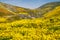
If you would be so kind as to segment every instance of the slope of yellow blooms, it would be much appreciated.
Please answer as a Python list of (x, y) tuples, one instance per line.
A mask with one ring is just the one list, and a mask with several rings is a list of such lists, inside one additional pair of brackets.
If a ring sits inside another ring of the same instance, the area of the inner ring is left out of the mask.
[[(46, 14), (45, 17), (43, 18), (27, 19), (18, 20), (8, 23), (9, 22), (4, 23), (0, 23), (0, 40), (60, 40), (60, 17), (59, 12), (60, 10), (58, 10), (60, 7), (57, 7), (56, 9), (51, 12)], [(7, 19), (1, 18), (0, 17), (0, 21), (5, 22), (6, 20)], [(49, 18), (45, 18), (46, 17), (47, 17)], [(50, 16), (50, 14), (51, 14), (51, 15)]]
[(52, 17), (52, 16), (60, 14), (60, 6), (57, 7), (50, 12), (49, 12), (43, 16), (47, 17)]
[[(0, 26), (0, 40), (60, 40), (60, 26), (56, 25), (53, 23), (52, 23), (47, 19), (45, 20), (47, 21), (45, 21), (41, 19), (37, 18), (38, 19), (34, 19), (30, 20), (32, 19), (27, 19), (16, 21), (9, 23), (1, 23)], [(58, 20), (57, 19), (57, 21), (58, 21)]]

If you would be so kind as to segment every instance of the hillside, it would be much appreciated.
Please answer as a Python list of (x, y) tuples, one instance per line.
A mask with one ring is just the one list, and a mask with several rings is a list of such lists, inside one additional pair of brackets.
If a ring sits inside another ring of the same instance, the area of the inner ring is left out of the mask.
[(25, 8), (21, 7), (15, 6), (8, 4), (0, 2), (0, 6), (5, 8), (6, 9), (16, 13), (24, 12), (28, 12), (30, 9)]
[(37, 15), (42, 17), (43, 15), (53, 10), (58, 6), (60, 6), (60, 2), (49, 2), (51, 3), (47, 3), (35, 9), (34, 10), (36, 14), (37, 12)]
[(15, 6), (8, 4), (0, 2), (0, 17), (8, 18), (6, 19), (10, 21), (11, 20), (15, 21), (13, 20), (22, 19), (28, 19), (33, 17), (33, 15), (31, 16), (30, 14), (34, 13), (29, 9), (21, 7)]
[[(3, 5), (2, 6), (4, 6), (4, 8), (3, 7), (0, 7), (0, 12), (4, 13), (6, 15), (0, 16), (0, 40), (60, 40), (60, 2), (51, 2), (51, 3), (48, 3), (38, 8), (33, 10), (32, 9), (25, 9), (25, 8), (17, 7), (17, 6), (12, 6), (12, 9), (10, 4), (9, 5), (8, 4), (4, 4), (2, 3)], [(7, 7), (6, 5), (8, 5)], [(8, 6), (10, 7), (8, 8)], [(18, 8), (19, 10), (17, 10)], [(23, 11), (22, 9), (24, 9)], [(25, 12), (24, 10), (26, 10)], [(3, 9), (1, 10), (1, 9)], [(10, 10), (8, 11), (8, 10)], [(4, 5), (5, 5), (5, 6)], [(21, 9), (20, 8), (21, 8)], [(3, 10), (3, 11), (2, 11)], [(21, 13), (20, 12), (21, 12)], [(8, 15), (7, 15), (8, 14)], [(11, 14), (11, 15), (10, 15)]]
[[(60, 2), (55, 2), (47, 3), (43, 5), (42, 6), (35, 9), (29, 9), (21, 7), (15, 6), (8, 4), (0, 2), (0, 7), (1, 5), (0, 10), (1, 8), (0, 12), (1, 14), (0, 15), (6, 17), (7, 16), (4, 16), (7, 15), (8, 18), (9, 16), (11, 20), (12, 19), (16, 17), (19, 17), (19, 19), (28, 19), (35, 18), (39, 18), (43, 17), (43, 15), (51, 11), (58, 6), (60, 6)], [(5, 15), (2, 15), (4, 14), (5, 14)], [(3, 10), (3, 11), (2, 12), (2, 10)]]

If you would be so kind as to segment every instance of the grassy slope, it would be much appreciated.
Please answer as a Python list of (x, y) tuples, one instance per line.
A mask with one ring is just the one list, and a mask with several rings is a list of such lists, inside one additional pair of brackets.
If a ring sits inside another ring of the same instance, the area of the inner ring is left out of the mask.
[[(50, 12), (49, 12), (44, 15), (45, 16), (41, 18), (27, 19), (17, 20), (10, 23), (0, 23), (0, 40), (11, 40), (9, 39), (14, 40), (60, 40), (60, 6), (57, 7)], [(3, 18), (0, 20), (4, 20), (5, 19)], [(6, 21), (2, 21), (4, 22)]]
[[(31, 19), (33, 20), (29, 19), (25, 19), (17, 21), (16, 21), (9, 23), (1, 23), (0, 26), (0, 40), (11, 40), (9, 39), (16, 40), (60, 40), (60, 20), (59, 22), (60, 18), (58, 17), (60, 17), (59, 13), (60, 14), (59, 12), (60, 10), (59, 11), (60, 7), (56, 7), (54, 10), (44, 15), (48, 15), (46, 16), (45, 17), (40, 19), (41, 18)], [(50, 14), (51, 14), (51, 15), (50, 16)], [(56, 16), (55, 17), (55, 15), (56, 15)]]

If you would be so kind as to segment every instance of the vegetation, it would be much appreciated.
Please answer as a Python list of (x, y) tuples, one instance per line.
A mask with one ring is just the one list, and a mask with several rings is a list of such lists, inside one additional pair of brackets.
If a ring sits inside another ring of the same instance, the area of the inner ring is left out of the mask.
[[(24, 13), (24, 12), (21, 12), (20, 14), (17, 15), (17, 14), (14, 14), (14, 15), (2, 16), (0, 17), (0, 40), (60, 40), (60, 6), (55, 7), (53, 10), (44, 14), (43, 17), (37, 17), (35, 18), (33, 16), (30, 16), (34, 18), (29, 18), (28, 16), (24, 16), (24, 18), (21, 16), (21, 14), (24, 14), (24, 15), (33, 15), (36, 16), (36, 14), (35, 13), (36, 11), (34, 10), (35, 11), (34, 14), (31, 14), (31, 12), (29, 12), (29, 14), (27, 12)], [(22, 10), (24, 10), (23, 8)], [(25, 17), (27, 17), (26, 19)], [(32, 10), (33, 11), (33, 10)], [(25, 13), (26, 13), (26, 14)], [(34, 14), (35, 14), (35, 15)], [(19, 15), (19, 16), (18, 16)], [(20, 19), (19, 19), (20, 18)]]

